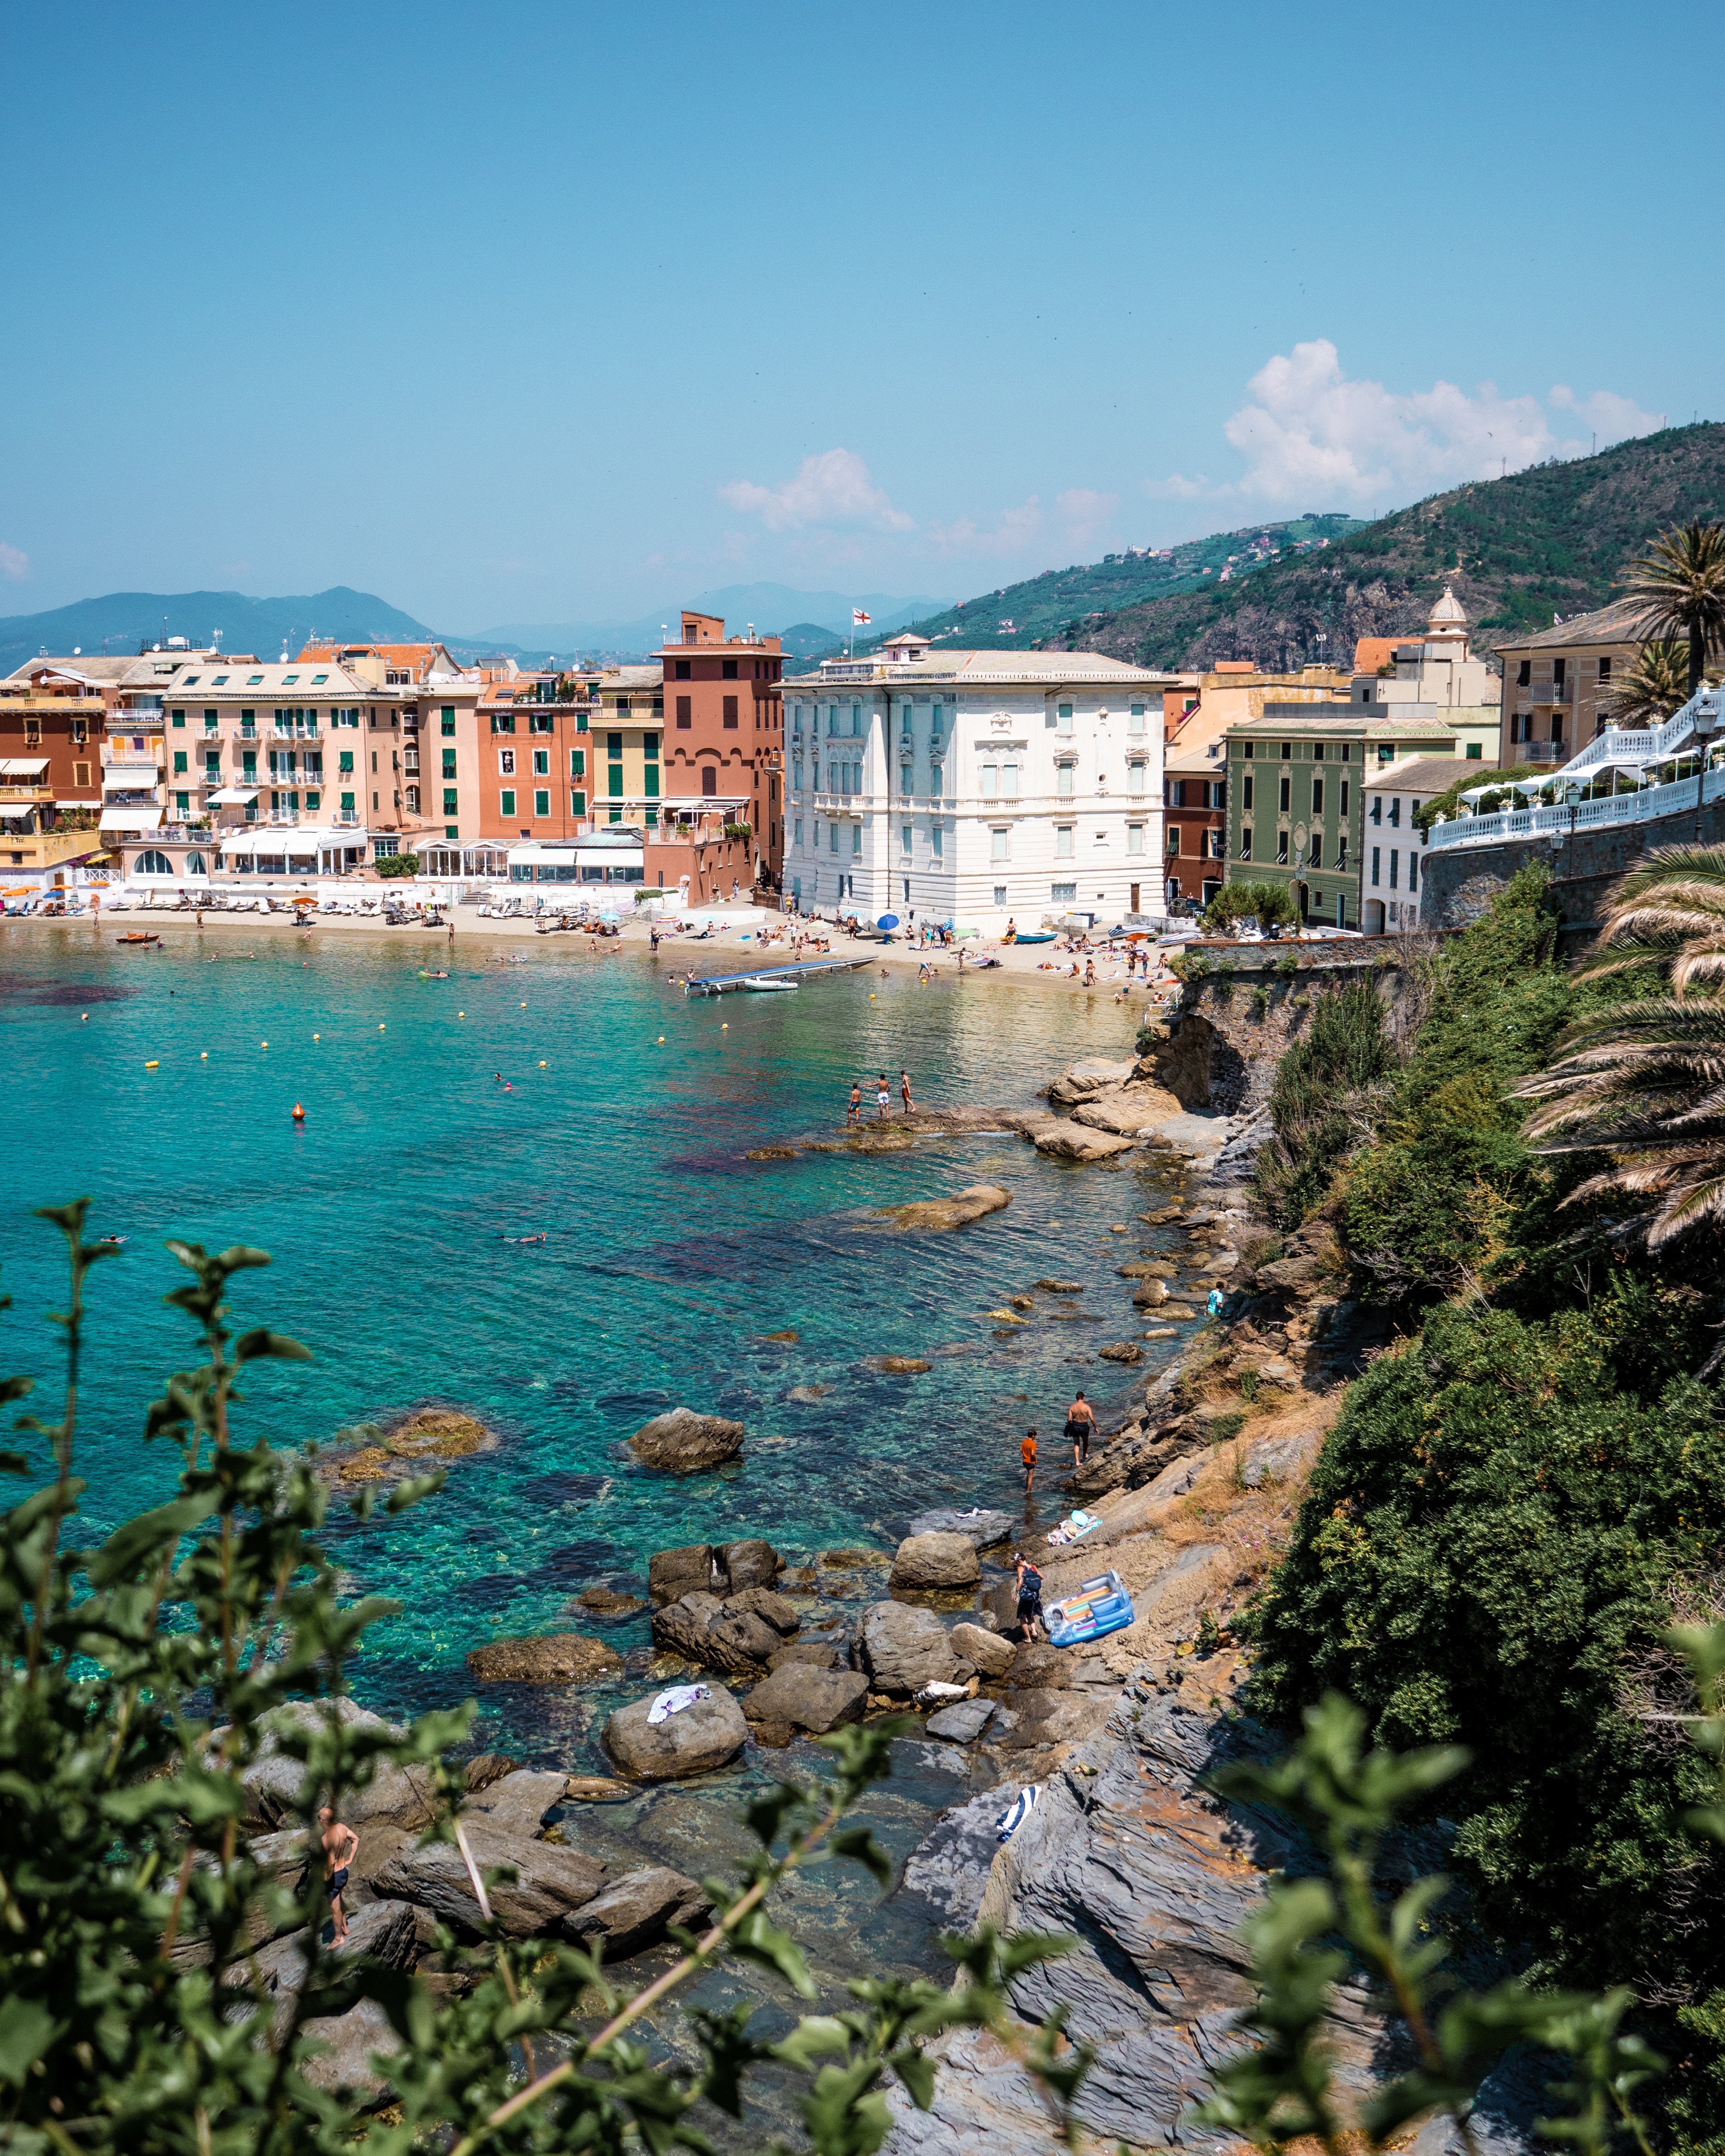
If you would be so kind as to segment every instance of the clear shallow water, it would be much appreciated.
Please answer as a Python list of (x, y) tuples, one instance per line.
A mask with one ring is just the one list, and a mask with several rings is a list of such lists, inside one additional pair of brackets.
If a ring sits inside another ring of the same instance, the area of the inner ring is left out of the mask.
[[(98, 1530), (167, 1494), (176, 1455), (136, 1435), (165, 1373), (191, 1360), (189, 1330), (159, 1300), (182, 1276), (160, 1246), (166, 1237), (262, 1245), (275, 1262), (239, 1283), (235, 1317), (296, 1335), (316, 1358), (249, 1377), (240, 1427), (291, 1445), (437, 1399), (470, 1409), (500, 1433), (495, 1450), (454, 1462), (444, 1494), (398, 1520), (357, 1527), (336, 1500), (327, 1539), (357, 1590), (398, 1598), (403, 1613), (374, 1629), (353, 1676), (360, 1697), (385, 1712), (413, 1712), (470, 1696), (465, 1650), (493, 1636), (573, 1627), (644, 1649), (645, 1619), (599, 1627), (571, 1601), (596, 1579), (644, 1588), (646, 1557), (665, 1546), (762, 1533), (793, 1556), (841, 1545), (891, 1548), (909, 1513), (937, 1503), (1021, 1506), (1017, 1440), (1030, 1421), (1045, 1436), (1040, 1517), (1055, 1516), (1061, 1411), (1076, 1383), (1106, 1398), (1125, 1378), (1094, 1350), (1137, 1330), (1116, 1264), (1158, 1240), (1136, 1223), (1159, 1193), (1138, 1171), (1062, 1167), (1010, 1137), (932, 1141), (904, 1155), (746, 1163), (749, 1147), (836, 1128), (852, 1079), (909, 1067), (919, 1104), (1023, 1104), (1074, 1057), (1125, 1050), (1133, 1020), (1124, 1005), (1001, 983), (841, 974), (786, 995), (690, 999), (643, 955), (592, 957), (562, 943), (445, 947), (441, 938), (198, 932), (173, 923), (163, 952), (118, 949), (111, 929), (0, 928), (0, 1009), (11, 1114), (0, 1234), (1, 1366), (59, 1381), (49, 1309), (61, 1306), (59, 1240), (28, 1209), (91, 1193), (93, 1231), (127, 1235), (124, 1254), (95, 1273), (80, 1462)], [(481, 1694), (481, 1740), (574, 1772), (604, 1769), (594, 1727), (616, 1695), (492, 1686)], [(737, 1414), (750, 1431), (742, 1464), (685, 1481), (641, 1471), (622, 1444), (648, 1415), (678, 1401)], [(991, 1179), (1013, 1190), (1009, 1209), (956, 1235), (906, 1237), (868, 1225), (868, 1208), (942, 1193)], [(1037, 1320), (1005, 1339), (985, 1313), (1045, 1274), (1086, 1281), (1094, 1323)], [(931, 1808), (963, 1794), (945, 1764), (909, 1758), (889, 1838), (908, 1846)], [(680, 1816), (692, 1791), (593, 1814), (596, 1829)], [(882, 1352), (931, 1356), (927, 1376), (881, 1379), (859, 1367)], [(810, 1384), (829, 1389), (813, 1405), (785, 1396)]]

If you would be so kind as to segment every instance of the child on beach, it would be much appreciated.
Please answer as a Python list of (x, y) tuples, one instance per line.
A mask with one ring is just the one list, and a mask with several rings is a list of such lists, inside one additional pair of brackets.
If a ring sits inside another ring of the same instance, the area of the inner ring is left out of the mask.
[(860, 1082), (854, 1082), (850, 1093), (847, 1116), (847, 1123), (855, 1123), (860, 1121), (862, 1097)]
[(1021, 1442), (1021, 1457), (1024, 1476), (1024, 1489), (1027, 1496), (1032, 1491), (1037, 1459), (1037, 1430), (1033, 1427), (1028, 1430), (1026, 1436)]

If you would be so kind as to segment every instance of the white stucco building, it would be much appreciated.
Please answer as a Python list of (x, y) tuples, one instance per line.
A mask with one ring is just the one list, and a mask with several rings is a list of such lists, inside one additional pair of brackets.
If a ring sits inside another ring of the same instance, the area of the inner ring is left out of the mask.
[(875, 658), (824, 662), (818, 674), (785, 680), (785, 894), (806, 910), (896, 915), (991, 930), (1080, 911), (1112, 922), (1129, 913), (1162, 911), (1163, 734), (1162, 690), (1176, 678), (1088, 653), (937, 650), (909, 634), (891, 639)]

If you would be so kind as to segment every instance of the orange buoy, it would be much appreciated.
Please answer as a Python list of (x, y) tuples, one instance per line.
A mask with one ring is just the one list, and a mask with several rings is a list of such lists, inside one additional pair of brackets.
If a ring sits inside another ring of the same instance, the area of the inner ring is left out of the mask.
[(305, 1111), (301, 1104), (296, 1101), (292, 1111), (292, 1119), (297, 1123), (305, 1122)]

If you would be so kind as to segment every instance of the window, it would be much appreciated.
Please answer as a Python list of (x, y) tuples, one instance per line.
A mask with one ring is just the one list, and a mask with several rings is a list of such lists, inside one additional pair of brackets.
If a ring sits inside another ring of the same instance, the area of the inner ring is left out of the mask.
[(583, 789), (572, 789), (570, 796), (570, 812), (572, 816), (577, 818), (584, 817), (587, 812), (587, 795)]
[(725, 729), (736, 730), (738, 726), (738, 697), (733, 694), (722, 698), (722, 723)]
[(172, 723), (177, 726), (183, 726), (184, 723), (185, 715), (183, 709), (178, 709), (172, 711)]
[(1128, 734), (1132, 735), (1142, 735), (1145, 731), (1145, 706), (1141, 703), (1130, 705), (1128, 715)]
[(829, 852), (836, 853), (838, 850), (838, 829), (836, 824), (829, 824)]
[(942, 767), (939, 763), (931, 764), (930, 772), (930, 794), (932, 798), (939, 798), (942, 791)]
[(1169, 825), (1168, 830), (1167, 857), (1170, 859), (1178, 858), (1180, 853), (1181, 831), (1178, 825)]
[(1063, 762), (1056, 766), (1057, 794), (1065, 797), (1072, 797), (1075, 792), (1075, 766), (1070, 762)]
[(1019, 791), (1019, 767), (1014, 762), (1003, 766), (1003, 792), (1006, 796), (1017, 797)]
[(717, 783), (718, 773), (716, 766), (710, 763), (701, 767), (701, 793), (704, 797), (716, 797), (717, 793)]
[(1243, 861), (1250, 862), (1252, 857), (1252, 832), (1250, 827), (1247, 826), (1241, 829), (1239, 858)]
[(1381, 849), (1373, 846), (1371, 852), (1370, 883), (1374, 887), (1379, 884), (1380, 870)]
[(1339, 813), (1345, 819), (1348, 813), (1349, 801), (1349, 781), (1344, 780), (1340, 783), (1339, 795)]
[(506, 818), (513, 818), (516, 814), (516, 792), (512, 789), (505, 789), (501, 792), (500, 799), (501, 814)]
[(861, 824), (856, 824), (851, 827), (852, 846), (851, 850), (853, 856), (860, 856), (863, 850), (862, 841), (863, 836)]
[[(516, 770), (516, 752), (511, 748), (504, 748), (498, 751), (498, 767), (501, 776), (513, 776)], [(372, 768), (376, 770), (376, 757), (374, 752), (372, 761)]]
[(549, 752), (545, 750), (534, 750), (532, 753), (532, 766), (534, 776), (548, 776), (550, 766)]
[(1070, 824), (1055, 826), (1055, 854), (1057, 858), (1071, 858), (1074, 852), (1075, 826)]
[(1074, 881), (1050, 884), (1050, 901), (1055, 903), (1070, 903), (1076, 900), (1076, 885)]
[(1466, 746), (1465, 755), (1466, 760), (1482, 760), (1482, 745), (1476, 742), (1469, 743)]
[(1141, 823), (1129, 822), (1127, 826), (1127, 851), (1128, 855), (1141, 855), (1145, 851), (1144, 842), (1145, 826)]
[(1389, 855), (1389, 887), (1393, 891), (1399, 888), (1399, 850), (1392, 848)]
[(1145, 781), (1145, 765), (1141, 760), (1133, 760), (1127, 764), (1128, 793), (1134, 794), (1143, 794)]
[(1312, 783), (1312, 812), (1314, 817), (1321, 815), (1323, 810), (1324, 782), (1322, 778), (1314, 778)]
[(189, 815), (189, 793), (186, 792), (177, 792), (175, 796), (177, 816), (182, 820)]
[(1284, 775), (1280, 780), (1280, 792), (1279, 806), (1281, 813), (1287, 814), (1290, 808), (1291, 792), (1291, 779)]
[[(420, 804), (420, 790), (418, 786), (410, 784), (405, 788), (405, 804), (409, 812), (415, 814), (418, 814)], [(318, 804), (318, 797), (314, 793), (307, 793), (307, 807), (316, 808)]]
[(91, 767), (90, 763), (80, 762), (74, 764), (74, 785), (86, 786), (91, 783)]
[(852, 703), (850, 716), (850, 731), (853, 737), (860, 737), (863, 733), (862, 711), (860, 703)]
[(1377, 750), (1377, 761), (1381, 765), (1388, 764), (1393, 761), (1395, 752), (1394, 747), (1389, 744), (1379, 745)]
[(982, 794), (985, 796), (993, 796), (998, 793), (999, 769), (995, 764), (988, 764), (981, 767), (980, 777)]
[(1056, 732), (1061, 735), (1070, 736), (1073, 732), (1073, 720), (1074, 706), (1070, 703), (1059, 703), (1056, 708)]
[(1612, 660), (1609, 654), (1600, 658), (1598, 662), (1598, 678), (1603, 683), (1611, 680)]
[(943, 847), (943, 828), (938, 822), (931, 824), (930, 833), (932, 857), (937, 860), (942, 857)]
[(906, 855), (911, 855), (913, 849), (913, 827), (908, 824), (901, 827), (901, 852)]
[[(534, 814), (536, 818), (548, 818), (550, 814), (550, 794), (548, 789), (534, 791)], [(416, 788), (409, 792), (417, 792)]]
[(660, 793), (660, 768), (658, 762), (644, 763), (643, 771), (643, 788), (644, 798), (658, 798)]
[(455, 714), (454, 707), (442, 707), (440, 713), (440, 732), (443, 737), (453, 737), (455, 732)]
[(1289, 841), (1287, 830), (1284, 828), (1278, 831), (1276, 860), (1277, 865), (1286, 865), (1288, 861), (1288, 848)]
[(676, 727), (680, 730), (689, 730), (692, 724), (692, 701), (689, 696), (677, 696), (675, 701), (675, 716)]
[(1253, 760), (1255, 754), (1255, 744), (1249, 742), (1243, 745), (1243, 754), (1245, 760)]
[(1553, 660), (1553, 689), (1561, 690), (1566, 681), (1567, 666), (1566, 659), (1559, 656)]
[(793, 819), (793, 845), (799, 850), (803, 844), (803, 824), (801, 818)]
[(607, 767), (608, 796), (614, 798), (620, 797), (624, 794), (624, 767), (619, 763), (608, 763)]
[(176, 776), (185, 774), (187, 769), (187, 755), (184, 750), (176, 750), (173, 753), (173, 772)]
[(1250, 811), (1253, 806), (1253, 778), (1251, 774), (1245, 774), (1242, 780), (1242, 806), (1245, 810)]
[(1410, 851), (1409, 857), (1408, 890), (1412, 892), (1417, 890), (1419, 874), (1419, 855)]
[(739, 679), (738, 663), (735, 659), (721, 660), (721, 679), (732, 680)]
[(1314, 744), (1312, 749), (1312, 757), (1314, 761), (1322, 761), (1325, 757), (1326, 750), (1324, 742), (1320, 742)]
[(173, 873), (172, 860), (166, 855), (157, 850), (150, 849), (140, 854), (136, 860), (135, 872), (141, 874), (169, 875)]
[(619, 696), (615, 700), (614, 716), (621, 718), (626, 718), (631, 715), (631, 701), (629, 697)]
[(1009, 827), (993, 827), (991, 831), (991, 860), (998, 863), (1009, 859)]
[(1284, 762), (1291, 761), (1291, 744), (1284, 741), (1281, 746), (1281, 759)]
[(1348, 839), (1344, 833), (1338, 843), (1335, 865), (1337, 870), (1346, 870), (1348, 865)]

